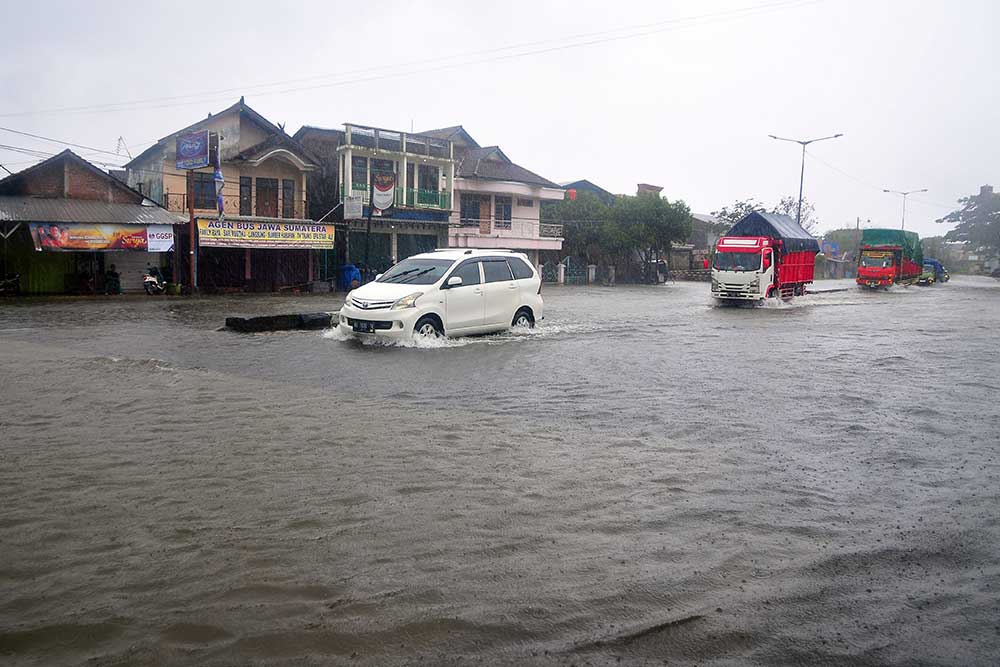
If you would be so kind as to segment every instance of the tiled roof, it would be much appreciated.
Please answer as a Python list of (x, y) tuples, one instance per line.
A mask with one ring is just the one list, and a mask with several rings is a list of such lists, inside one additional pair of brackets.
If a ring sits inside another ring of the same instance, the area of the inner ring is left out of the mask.
[(464, 178), (480, 178), (485, 179), (518, 182), (552, 188), (560, 188), (559, 185), (510, 161), (497, 146), (481, 148), (456, 149), (456, 158), (460, 160), (456, 172), (456, 176)]
[(434, 138), (455, 141), (456, 135), (462, 135), (462, 146), (467, 146), (475, 148), (480, 148), (479, 143), (460, 125), (434, 129), (419, 133), (420, 135), (427, 136)]
[(64, 198), (47, 198), (23, 196), (0, 196), (0, 221), (13, 222), (37, 222), (107, 224), (181, 224), (186, 220), (182, 217), (172, 214), (157, 205), (129, 204), (101, 201)]

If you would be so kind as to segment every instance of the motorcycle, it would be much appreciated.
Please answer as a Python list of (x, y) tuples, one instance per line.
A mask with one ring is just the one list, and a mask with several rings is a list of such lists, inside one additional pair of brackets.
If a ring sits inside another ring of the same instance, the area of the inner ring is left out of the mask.
[(18, 295), (20, 292), (20, 274), (14, 274), (13, 276), (0, 280), (0, 295)]
[(153, 267), (147, 269), (143, 276), (143, 288), (148, 295), (155, 295), (162, 294), (166, 288), (166, 284), (158, 268)]

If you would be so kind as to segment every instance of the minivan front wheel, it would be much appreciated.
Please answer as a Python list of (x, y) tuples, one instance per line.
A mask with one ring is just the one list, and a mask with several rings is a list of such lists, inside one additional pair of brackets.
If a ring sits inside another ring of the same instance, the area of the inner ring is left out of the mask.
[(439, 337), (443, 335), (443, 331), (440, 324), (435, 318), (428, 316), (424, 316), (414, 325), (414, 335), (422, 337)]
[(535, 325), (534, 317), (528, 309), (522, 308), (515, 315), (512, 321), (512, 327), (524, 327), (533, 328)]

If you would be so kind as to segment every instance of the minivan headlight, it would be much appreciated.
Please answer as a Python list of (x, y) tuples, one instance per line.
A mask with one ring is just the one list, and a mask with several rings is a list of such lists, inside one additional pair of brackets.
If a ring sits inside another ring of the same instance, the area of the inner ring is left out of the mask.
[(401, 298), (394, 302), (391, 308), (394, 310), (399, 309), (414, 308), (416, 300), (424, 294), (421, 292), (416, 292)]

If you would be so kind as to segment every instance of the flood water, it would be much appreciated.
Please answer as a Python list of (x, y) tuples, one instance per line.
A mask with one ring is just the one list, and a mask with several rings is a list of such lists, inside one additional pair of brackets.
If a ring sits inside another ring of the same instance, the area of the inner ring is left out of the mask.
[(996, 664), (1000, 651), (1000, 281), (958, 276), (945, 286), (874, 293), (838, 292), (752, 309), (714, 307), (702, 282), (650, 287), (544, 288), (548, 316), (534, 331), (408, 347), (359, 344), (329, 331), (242, 335), (218, 330), (226, 315), (335, 310), (343, 296), (0, 301), (0, 662), (8, 664), (609, 664)]

